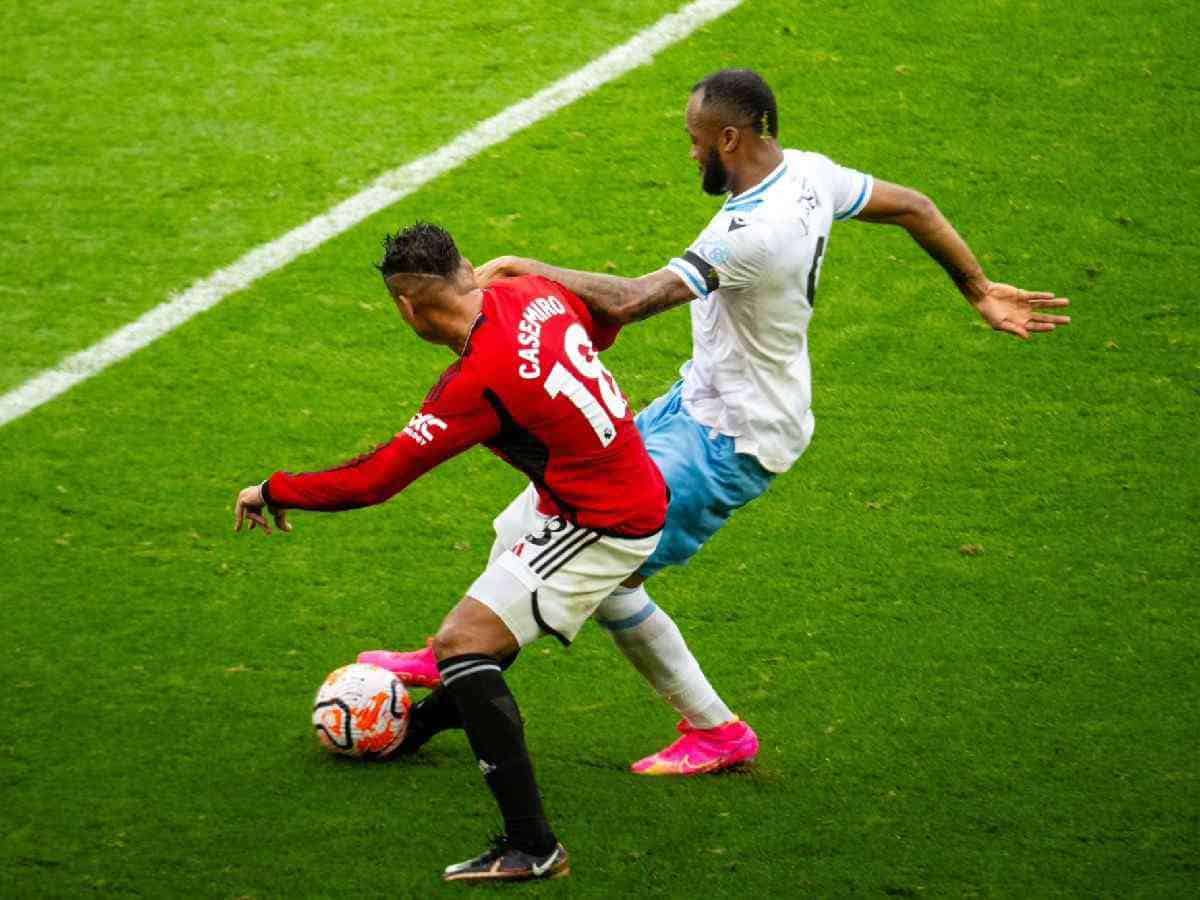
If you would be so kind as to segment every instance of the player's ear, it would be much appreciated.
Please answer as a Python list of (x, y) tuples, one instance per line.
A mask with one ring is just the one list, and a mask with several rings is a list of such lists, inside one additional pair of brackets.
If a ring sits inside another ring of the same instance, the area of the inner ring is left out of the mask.
[(741, 132), (738, 128), (731, 126), (727, 126), (722, 129), (720, 139), (720, 150), (725, 153), (734, 153), (740, 143)]
[(386, 286), (398, 310), (407, 323), (412, 324), (414, 316), (414, 306), (411, 294), (411, 280), (406, 280), (400, 273), (392, 275), (385, 279)]
[(412, 303), (408, 296), (402, 294), (397, 291), (393, 293), (393, 298), (398, 310), (406, 322), (411, 325), (415, 322), (415, 311)]

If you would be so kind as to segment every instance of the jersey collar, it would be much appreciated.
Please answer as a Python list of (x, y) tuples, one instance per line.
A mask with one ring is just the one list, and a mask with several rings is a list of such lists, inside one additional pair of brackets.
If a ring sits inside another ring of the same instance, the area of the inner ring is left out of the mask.
[(771, 173), (754, 187), (738, 195), (729, 197), (724, 206), (725, 211), (733, 210), (736, 206), (737, 210), (748, 208), (742, 205), (748, 203), (754, 206), (761, 202), (766, 192), (783, 177), (787, 170), (786, 157)]
[(482, 309), (473, 321), (464, 340), (462, 348), (458, 355), (463, 358), (468, 354), (471, 340), (477, 328), (485, 319)]

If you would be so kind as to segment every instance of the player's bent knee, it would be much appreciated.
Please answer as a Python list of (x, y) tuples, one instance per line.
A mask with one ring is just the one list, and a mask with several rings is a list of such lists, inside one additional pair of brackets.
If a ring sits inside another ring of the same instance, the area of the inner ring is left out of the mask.
[(436, 659), (441, 660), (465, 654), (476, 653), (491, 655), (500, 658), (510, 656), (519, 649), (518, 643), (502, 620), (488, 607), (471, 597), (465, 597), (447, 616), (434, 637), (433, 648)]
[(432, 646), (436, 658), (440, 661), (468, 651), (459, 651), (458, 648), (462, 643), (464, 637), (459, 629), (449, 622), (444, 622), (434, 636)]

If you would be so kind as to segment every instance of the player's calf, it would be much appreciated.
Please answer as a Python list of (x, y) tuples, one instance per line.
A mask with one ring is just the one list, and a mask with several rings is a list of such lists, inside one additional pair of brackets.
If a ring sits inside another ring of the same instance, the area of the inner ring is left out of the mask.
[(642, 584), (635, 588), (618, 588), (600, 605), (596, 615), (597, 622), (608, 631), (619, 649), (651, 685), (685, 720), (698, 729), (709, 729), (734, 720), (734, 715), (709, 682), (674, 621), (653, 602)]
[[(521, 714), (504, 678), (498, 657), (516, 652), (518, 643), (501, 619), (487, 607), (468, 596), (448, 616), (433, 642), (444, 691), (454, 700), (478, 766), (501, 811), (505, 827), (505, 847), (534, 858), (538, 869), (545, 863), (548, 872), (558, 842), (546, 819), (526, 744)], [(502, 870), (504, 853), (499, 854)]]

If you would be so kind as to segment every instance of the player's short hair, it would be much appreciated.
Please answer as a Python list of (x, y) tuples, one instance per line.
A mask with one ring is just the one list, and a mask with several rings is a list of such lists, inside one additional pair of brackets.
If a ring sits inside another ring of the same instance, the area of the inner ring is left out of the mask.
[(722, 125), (732, 125), (752, 128), (757, 134), (778, 137), (778, 115), (775, 97), (770, 87), (758, 73), (749, 69), (724, 69), (711, 74), (695, 84), (691, 92), (704, 91), (700, 108), (717, 110), (722, 118)]
[(452, 278), (460, 267), (461, 255), (451, 235), (444, 229), (431, 223), (419, 221), (393, 235), (387, 235), (383, 242), (385, 255), (377, 267), (385, 279), (399, 273), (437, 276), (444, 278)]

